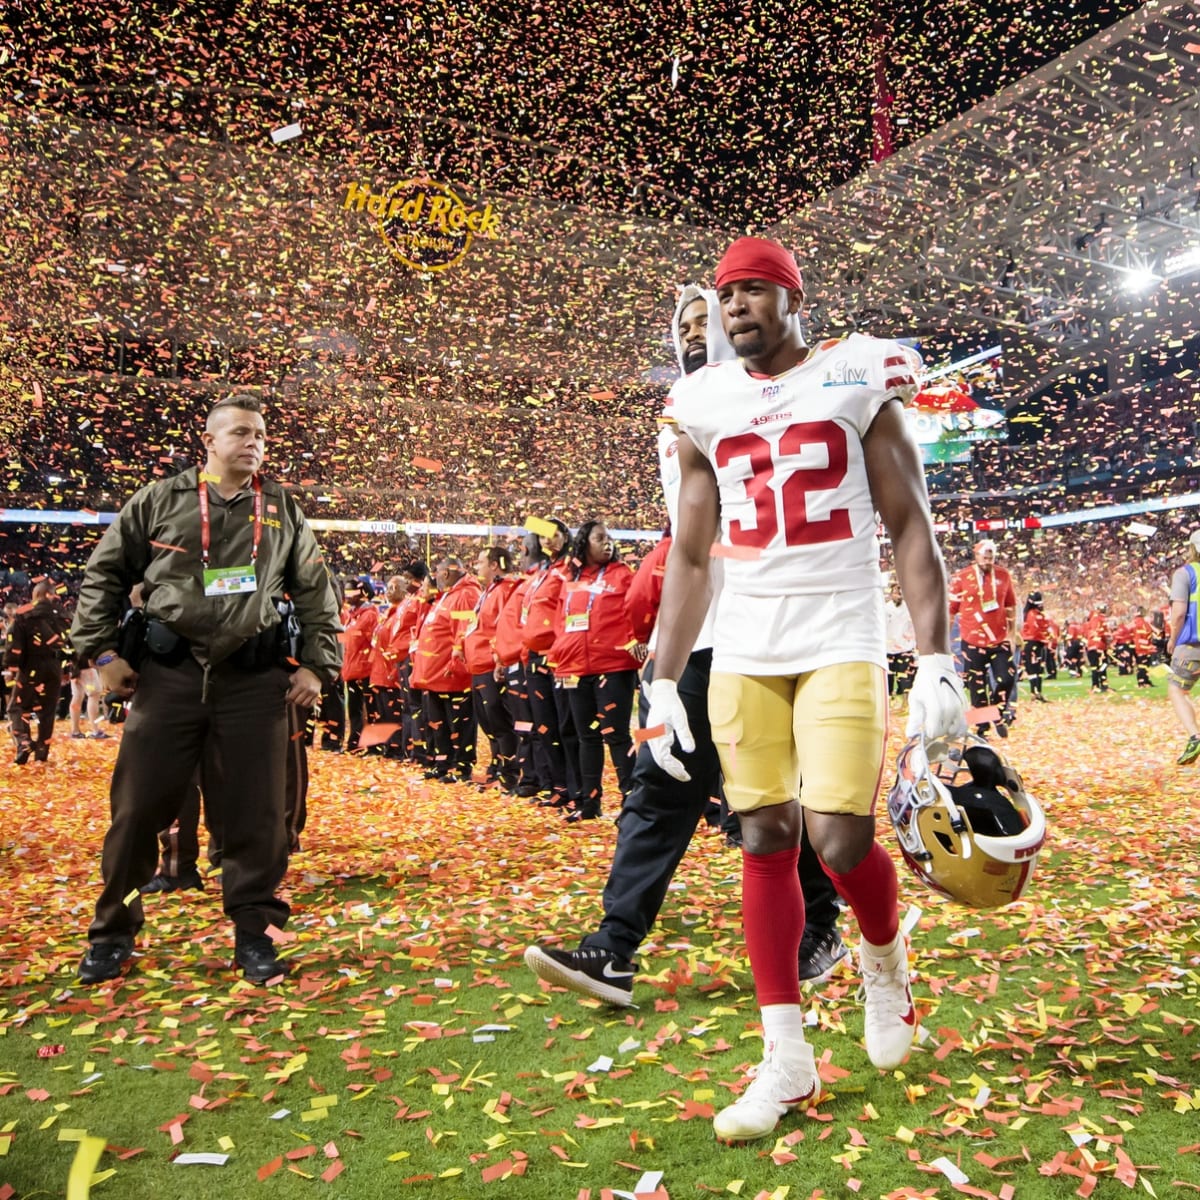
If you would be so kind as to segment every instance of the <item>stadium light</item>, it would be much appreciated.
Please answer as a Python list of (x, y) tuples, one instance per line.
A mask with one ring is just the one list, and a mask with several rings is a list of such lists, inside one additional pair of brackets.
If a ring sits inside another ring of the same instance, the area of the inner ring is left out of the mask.
[(1191, 273), (1200, 268), (1200, 246), (1189, 248), (1169, 254), (1163, 260), (1163, 273), (1168, 279)]
[(1151, 291), (1163, 282), (1163, 278), (1148, 268), (1133, 268), (1125, 271), (1121, 284), (1122, 290), (1129, 293), (1143, 293)]

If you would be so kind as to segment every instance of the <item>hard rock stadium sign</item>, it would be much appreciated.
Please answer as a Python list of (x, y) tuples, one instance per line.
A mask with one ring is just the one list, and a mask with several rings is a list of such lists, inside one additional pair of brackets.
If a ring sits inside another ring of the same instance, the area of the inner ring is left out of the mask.
[(409, 179), (394, 184), (385, 192), (372, 191), (370, 185), (353, 182), (347, 184), (342, 210), (365, 211), (374, 218), (381, 237), (395, 256), (412, 269), (424, 272), (445, 270), (459, 263), (467, 253), (474, 237), (497, 238), (499, 218), (490, 201), (482, 207), (470, 207), (447, 185), (427, 179)]

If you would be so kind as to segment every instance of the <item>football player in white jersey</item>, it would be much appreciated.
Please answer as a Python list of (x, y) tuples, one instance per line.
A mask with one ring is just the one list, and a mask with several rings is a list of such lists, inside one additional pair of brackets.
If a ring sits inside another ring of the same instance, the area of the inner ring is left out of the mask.
[[(644, 746), (639, 750), (633, 776), (635, 782), (622, 807), (615, 852), (603, 893), (604, 916), (597, 930), (585, 936), (575, 951), (539, 942), (525, 949), (524, 962), (542, 979), (621, 1008), (633, 1002), (634, 957), (658, 916), (670, 882), (710, 799), (721, 788), (717, 753), (707, 732), (707, 694), (712, 642), (712, 605), (678, 682), (677, 694), (687, 709), (696, 744), (685, 765), (690, 777), (686, 783), (664, 773)], [(823, 980), (847, 953), (836, 926), (838, 911), (834, 889), (810, 855), (800, 860), (799, 870), (806, 906), (816, 914), (798, 955), (798, 977), (803, 981)], [(715, 293), (689, 284), (682, 292), (675, 311), (673, 329), (681, 375), (691, 374), (711, 362), (732, 359), (735, 353), (722, 332)], [(680, 479), (676, 454), (677, 432), (664, 425), (658, 440), (660, 476), (670, 521), (675, 522)], [(720, 592), (721, 562), (711, 561), (712, 591)], [(645, 668), (644, 679), (653, 678), (653, 661)]]
[(718, 1113), (713, 1124), (719, 1140), (735, 1142), (767, 1136), (787, 1110), (816, 1098), (820, 1087), (811, 1047), (807, 1046), (795, 963), (805, 915), (796, 867), (802, 821), (824, 867), (860, 925), (867, 1055), (878, 1068), (895, 1069), (909, 1051), (916, 1027), (905, 938), (899, 929), (896, 867), (876, 838), (874, 811), (882, 767), (887, 719), (885, 636), (877, 527), (881, 516), (893, 543), (896, 573), (913, 618), (920, 658), (910, 700), (909, 733), (935, 737), (965, 731), (964, 699), (949, 650), (948, 594), (944, 564), (933, 533), (920, 457), (901, 410), (917, 389), (918, 358), (897, 343), (856, 335), (807, 348), (800, 331), (803, 285), (794, 258), (782, 245), (761, 238), (741, 238), (728, 248), (715, 274), (722, 324), (740, 359), (706, 367), (673, 386), (667, 414), (679, 428), (680, 512), (666, 572), (648, 730), (662, 729), (648, 744), (662, 768), (679, 777), (683, 768), (672, 752), (675, 739), (685, 753), (694, 744), (675, 684), (705, 614), (711, 554), (723, 556), (726, 577), (716, 613), (709, 713), (731, 806), (739, 812), (743, 833), (743, 923), (764, 1031), (764, 1060), (738, 1100)]

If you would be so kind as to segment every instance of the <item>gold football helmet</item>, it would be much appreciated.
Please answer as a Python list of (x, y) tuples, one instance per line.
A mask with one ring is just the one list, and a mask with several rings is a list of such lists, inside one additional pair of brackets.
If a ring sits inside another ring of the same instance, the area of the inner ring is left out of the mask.
[(914, 873), (937, 892), (972, 907), (992, 909), (1019, 899), (1026, 891), (1046, 835), (1046, 820), (1038, 803), (1025, 792), (1019, 775), (991, 745), (973, 734), (960, 738), (927, 742), (919, 736), (909, 741), (898, 757), (896, 780), (888, 795), (888, 811), (899, 840), (903, 857)]

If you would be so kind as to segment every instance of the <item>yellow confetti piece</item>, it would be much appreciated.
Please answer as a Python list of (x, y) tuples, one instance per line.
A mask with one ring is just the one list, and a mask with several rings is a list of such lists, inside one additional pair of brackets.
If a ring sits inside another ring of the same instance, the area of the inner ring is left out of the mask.
[(133, 903), (140, 895), (139, 889), (133, 888), (123, 899), (123, 903), (127, 906)]
[(546, 520), (535, 517), (526, 517), (525, 528), (530, 532), (540, 537), (552, 537), (559, 531), (557, 526)]
[(68, 1175), (67, 1192), (67, 1200), (88, 1200), (93, 1174), (107, 1143), (104, 1138), (85, 1136), (79, 1144)]

